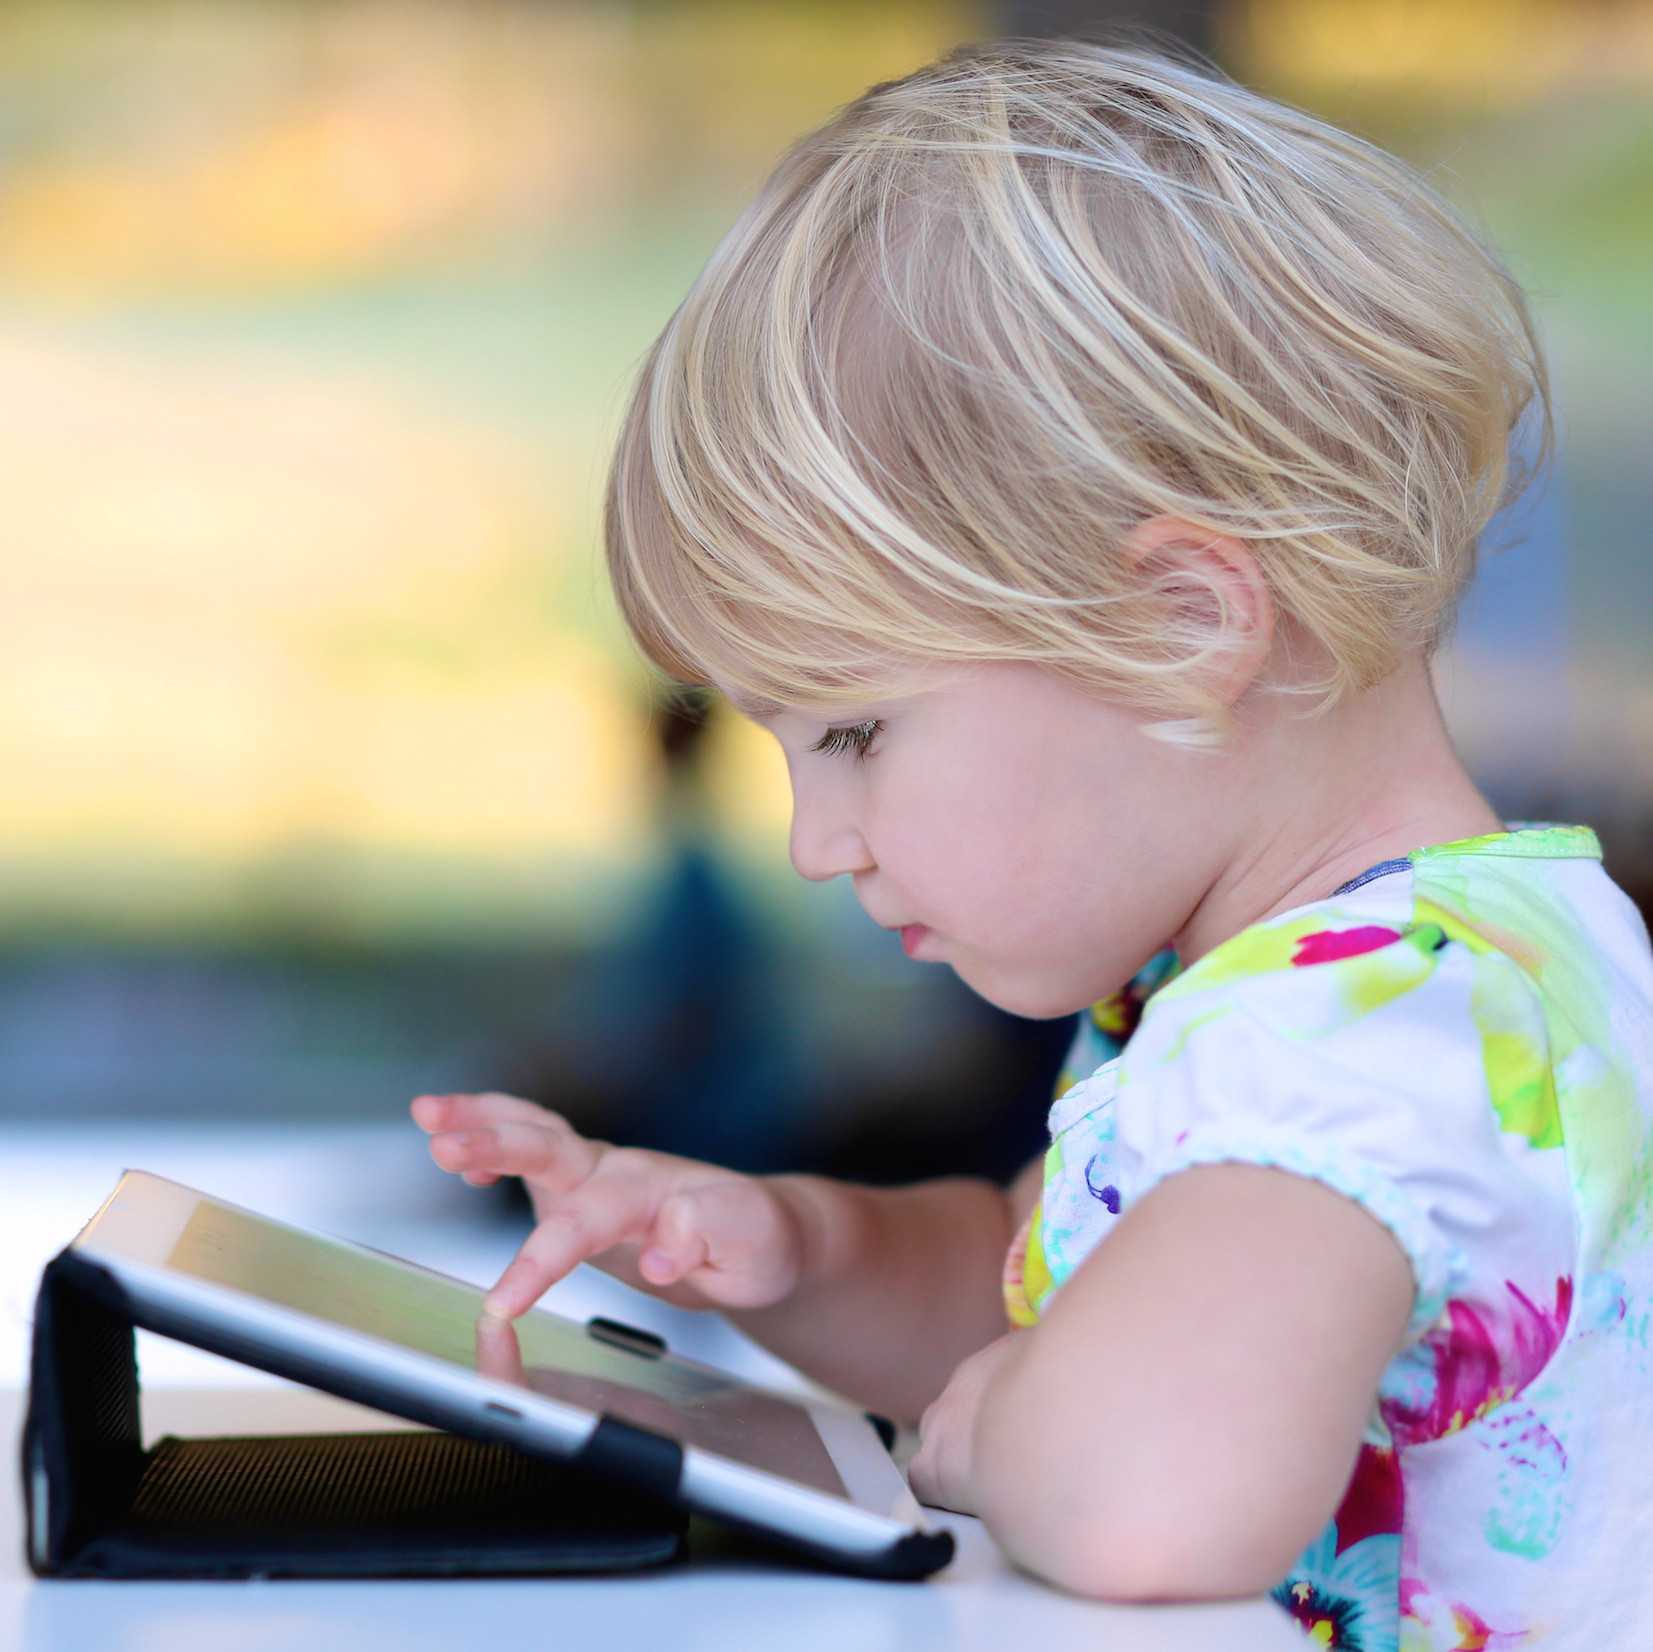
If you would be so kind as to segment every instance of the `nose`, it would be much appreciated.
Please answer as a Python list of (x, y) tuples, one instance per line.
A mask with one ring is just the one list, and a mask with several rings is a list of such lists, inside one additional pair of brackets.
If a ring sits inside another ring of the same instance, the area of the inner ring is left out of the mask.
[(800, 787), (796, 775), (793, 780), (793, 812), (788, 849), (793, 866), (802, 877), (811, 881), (825, 881), (839, 875), (872, 870), (877, 864), (855, 821), (820, 789)]

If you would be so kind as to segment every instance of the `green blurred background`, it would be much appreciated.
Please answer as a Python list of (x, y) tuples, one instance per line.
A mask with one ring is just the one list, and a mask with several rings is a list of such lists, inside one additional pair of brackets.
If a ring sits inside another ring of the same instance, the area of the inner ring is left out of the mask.
[(806, 1162), (868, 1175), (1007, 1166), (1032, 1147), (1063, 1028), (1011, 1022), (904, 957), (837, 889), (805, 887), (785, 868), (785, 773), (763, 737), (713, 710), (688, 781), (600, 581), (595, 526), (604, 461), (630, 372), (713, 245), (786, 143), (857, 92), (964, 39), (1125, 23), (1181, 34), (1249, 83), (1347, 123), (1414, 158), (1488, 229), (1531, 290), (1556, 369), (1562, 463), (1491, 562), (1440, 677), (1460, 746), (1504, 808), (1597, 823), (1623, 882), (1653, 886), (1653, 0), (1234, 0), (1230, 4), (973, 6), (942, 0), (10, 0), (0, 24), (0, 1115), (37, 1121), (126, 1114), (388, 1118), (420, 1088), (505, 1084), (562, 1105), (593, 1126), (761, 1164)]

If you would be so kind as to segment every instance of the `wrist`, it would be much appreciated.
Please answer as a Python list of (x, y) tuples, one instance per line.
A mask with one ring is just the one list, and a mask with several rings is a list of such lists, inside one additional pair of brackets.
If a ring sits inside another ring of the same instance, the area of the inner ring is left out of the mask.
[(1004, 1349), (984, 1381), (972, 1421), (970, 1452), (980, 1513), (1008, 1551), (1017, 1545), (1004, 1542), (1007, 1535), (999, 1527), (1008, 1514), (1014, 1527), (1022, 1498), (1030, 1448), (1036, 1443), (1037, 1424), (1033, 1440), (1024, 1437), (1029, 1417), (1041, 1418), (1041, 1396), (1026, 1394), (1026, 1364), (1039, 1327), (1035, 1326), (1014, 1331), (1004, 1339)]
[(777, 1204), (784, 1227), (784, 1239), (795, 1260), (796, 1277), (791, 1294), (829, 1281), (842, 1271), (843, 1260), (842, 1211), (834, 1208), (841, 1203), (842, 1185), (800, 1174), (783, 1174), (758, 1178)]

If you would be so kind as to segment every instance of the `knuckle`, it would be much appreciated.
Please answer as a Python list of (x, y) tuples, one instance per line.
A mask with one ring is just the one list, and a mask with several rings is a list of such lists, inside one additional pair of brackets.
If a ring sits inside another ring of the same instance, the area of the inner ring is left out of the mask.
[(574, 1250), (582, 1255), (609, 1246), (614, 1237), (603, 1230), (605, 1226), (600, 1215), (579, 1201), (563, 1201), (551, 1210), (541, 1223), (547, 1244), (563, 1255)]
[(582, 1236), (587, 1230), (590, 1223), (589, 1215), (581, 1205), (568, 1201), (559, 1201), (542, 1216), (540, 1225), (548, 1240), (559, 1241), (565, 1238)]
[(534, 1121), (527, 1127), (533, 1130), (549, 1152), (559, 1156), (565, 1155), (581, 1140), (564, 1120), (554, 1115), (548, 1115), (542, 1119)]

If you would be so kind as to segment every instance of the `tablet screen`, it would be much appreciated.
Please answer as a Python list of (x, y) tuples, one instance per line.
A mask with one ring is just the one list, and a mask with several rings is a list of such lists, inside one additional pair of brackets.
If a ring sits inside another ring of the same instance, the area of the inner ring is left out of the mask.
[(694, 1446), (844, 1498), (847, 1492), (807, 1409), (702, 1367), (671, 1358), (639, 1355), (598, 1340), (575, 1322), (534, 1310), (506, 1329), (485, 1321), (479, 1345), (481, 1290), (404, 1263), (204, 1200), (196, 1205), (168, 1258), (170, 1268), (519, 1385), (590, 1412), (604, 1412)]

